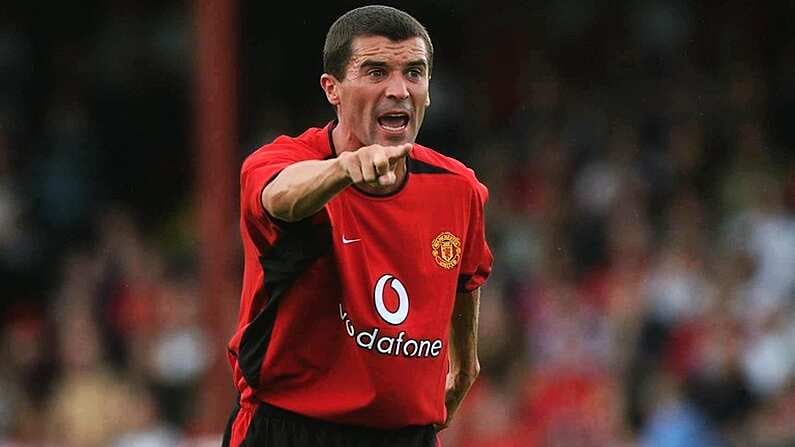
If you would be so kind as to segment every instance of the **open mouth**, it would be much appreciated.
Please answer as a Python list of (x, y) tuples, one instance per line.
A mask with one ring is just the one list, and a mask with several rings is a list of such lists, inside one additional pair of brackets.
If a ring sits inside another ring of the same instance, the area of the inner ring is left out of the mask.
[(409, 122), (409, 115), (404, 112), (391, 112), (379, 116), (377, 119), (378, 124), (383, 129), (389, 132), (399, 132), (404, 130), (407, 126)]

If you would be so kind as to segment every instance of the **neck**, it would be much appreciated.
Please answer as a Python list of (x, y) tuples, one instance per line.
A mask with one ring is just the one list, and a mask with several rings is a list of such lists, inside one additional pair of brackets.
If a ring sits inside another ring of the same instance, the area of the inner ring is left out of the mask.
[(351, 132), (347, 131), (344, 125), (337, 121), (336, 124), (332, 124), (333, 128), (331, 132), (331, 138), (334, 151), (337, 155), (346, 151), (350, 151), (358, 149), (361, 145), (357, 143), (357, 141)]
[[(343, 124), (338, 122), (331, 133), (331, 137), (334, 148), (337, 155), (346, 151), (356, 151), (365, 146)], [(368, 194), (383, 195), (387, 195), (392, 193), (401, 188), (405, 180), (407, 174), (406, 163), (406, 157), (397, 162), (395, 172), (397, 180), (394, 184), (389, 186), (371, 185), (364, 183), (355, 186)]]

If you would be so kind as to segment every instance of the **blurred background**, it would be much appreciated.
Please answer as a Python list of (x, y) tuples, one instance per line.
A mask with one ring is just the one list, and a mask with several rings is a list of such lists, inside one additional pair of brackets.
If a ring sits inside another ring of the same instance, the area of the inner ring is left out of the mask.
[[(430, 108), (418, 141), (470, 164), (490, 190), (487, 230), (497, 264), (482, 297), (480, 339), (482, 375), (443, 440), (448, 447), (579, 446), (795, 446), (795, 2), (621, 0), (617, 1), (469, 2), (442, 0), (395, 3), (427, 25), (436, 48)], [(237, 173), (244, 156), (280, 134), (296, 134), (334, 119), (318, 84), (324, 35), (334, 19), (360, 2), (317, 3), (136, 1), (28, 2), (10, 0), (0, 5), (0, 446), (135, 447), (217, 445), (235, 394), (223, 353), (237, 313), (241, 260), (237, 226)]]

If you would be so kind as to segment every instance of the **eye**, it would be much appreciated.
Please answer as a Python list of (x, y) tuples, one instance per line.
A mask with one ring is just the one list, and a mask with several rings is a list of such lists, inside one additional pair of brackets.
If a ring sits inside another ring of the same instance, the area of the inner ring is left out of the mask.
[(418, 79), (422, 78), (423, 73), (422, 69), (418, 68), (410, 68), (407, 72), (407, 76), (411, 79)]
[(374, 79), (379, 79), (385, 76), (385, 70), (384, 70), (380, 68), (374, 68), (367, 71), (367, 76)]

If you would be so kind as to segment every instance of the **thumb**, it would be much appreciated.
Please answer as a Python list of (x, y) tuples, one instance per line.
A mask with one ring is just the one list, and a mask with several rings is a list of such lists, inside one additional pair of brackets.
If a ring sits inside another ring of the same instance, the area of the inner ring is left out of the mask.
[(390, 171), (385, 174), (378, 177), (378, 183), (382, 186), (389, 186), (393, 185), (396, 181), (397, 179), (396, 175), (394, 171)]

